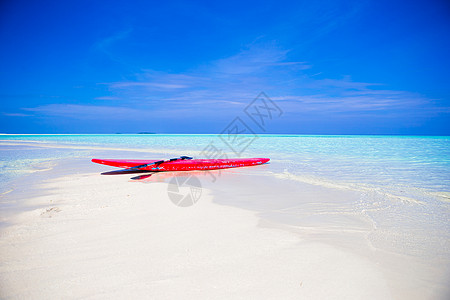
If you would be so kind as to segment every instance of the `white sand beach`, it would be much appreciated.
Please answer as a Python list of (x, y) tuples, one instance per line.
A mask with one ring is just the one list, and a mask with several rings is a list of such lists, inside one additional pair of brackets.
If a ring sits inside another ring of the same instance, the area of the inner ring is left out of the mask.
[(20, 223), (6, 229), (1, 238), (1, 289), (3, 298), (57, 299), (66, 298), (139, 298), (168, 299), (181, 298), (201, 299), (222, 298), (302, 298), (390, 299), (390, 294), (381, 272), (374, 263), (329, 246), (306, 241), (293, 234), (281, 230), (258, 227), (258, 220), (254, 213), (211, 203), (211, 195), (205, 195), (194, 207), (178, 208), (168, 199), (166, 183), (141, 184), (130, 182), (123, 177), (103, 176), (96, 174), (80, 174), (60, 178), (44, 184), (47, 194), (26, 201), (43, 204), (43, 208), (30, 211), (20, 217)]
[[(267, 176), (267, 166), (222, 171), (216, 182), (198, 174), (203, 186), (200, 201), (189, 207), (177, 207), (168, 197), (168, 179), (153, 178), (142, 182), (129, 180), (129, 176), (101, 176), (99, 170), (105, 171), (104, 166), (97, 166), (82, 158), (63, 163), (55, 161), (52, 168), (21, 179), (14, 191), (2, 196), (4, 200), (20, 202), (23, 211), (3, 217), (10, 225), (1, 229), (0, 246), (0, 294), (2, 299), (124, 299), (343, 299), (445, 299), (445, 276), (417, 262), (411, 263), (408, 259), (373, 248), (366, 237), (375, 229), (366, 220), (347, 214), (340, 217), (333, 214), (297, 215), (297, 220), (304, 223), (289, 225), (290, 213), (278, 214), (277, 202), (296, 200), (304, 206), (297, 206), (297, 211), (327, 197), (333, 201), (321, 203), (325, 206), (338, 205), (339, 201), (347, 201), (341, 191), (323, 189), (311, 184), (292, 183)], [(249, 209), (250, 202), (259, 204), (259, 208)]]

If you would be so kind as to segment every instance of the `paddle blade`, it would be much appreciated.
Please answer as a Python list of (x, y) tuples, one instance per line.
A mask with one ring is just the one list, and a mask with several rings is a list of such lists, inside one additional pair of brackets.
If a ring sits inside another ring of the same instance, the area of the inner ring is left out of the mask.
[(121, 169), (123, 170), (119, 170), (104, 172), (100, 174), (103, 175), (116, 175), (125, 174), (142, 173), (147, 173), (152, 172), (148, 170), (132, 169)]
[(141, 175), (130, 178), (132, 180), (142, 180), (150, 177), (154, 174), (152, 172), (151, 174), (143, 175)]

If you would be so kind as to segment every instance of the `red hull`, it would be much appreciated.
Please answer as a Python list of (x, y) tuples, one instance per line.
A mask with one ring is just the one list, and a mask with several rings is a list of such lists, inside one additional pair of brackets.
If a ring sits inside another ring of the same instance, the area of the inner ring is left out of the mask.
[[(139, 169), (142, 170), (157, 172), (170, 171), (181, 171), (204, 170), (210, 170), (230, 168), (252, 166), (266, 163), (271, 159), (267, 158), (245, 158), (243, 159), (199, 159), (170, 161), (155, 165), (152, 165)], [(107, 159), (92, 159), (92, 162), (122, 168), (128, 168), (159, 161), (157, 160), (129, 160)]]

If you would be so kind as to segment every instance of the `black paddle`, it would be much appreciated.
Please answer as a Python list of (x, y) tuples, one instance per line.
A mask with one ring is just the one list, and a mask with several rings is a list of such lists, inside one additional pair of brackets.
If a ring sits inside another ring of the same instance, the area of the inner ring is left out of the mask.
[(153, 165), (159, 165), (166, 162), (172, 162), (178, 160), (189, 160), (194, 158), (186, 156), (182, 156), (178, 158), (174, 158), (167, 160), (162, 160), (146, 164), (144, 164), (125, 169), (100, 173), (103, 175), (123, 174), (132, 173), (137, 172), (135, 173), (146, 172), (153, 172), (149, 170), (140, 170), (143, 168)]

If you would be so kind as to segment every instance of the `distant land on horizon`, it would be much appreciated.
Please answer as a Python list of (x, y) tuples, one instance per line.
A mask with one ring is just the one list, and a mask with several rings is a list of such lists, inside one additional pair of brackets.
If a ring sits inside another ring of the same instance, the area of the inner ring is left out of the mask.
[[(428, 134), (350, 134), (346, 133), (338, 134), (340, 133), (333, 134), (325, 133), (327, 134), (315, 133), (255, 133), (256, 136), (282, 135), (289, 136), (397, 136), (414, 137), (418, 136), (429, 137), (450, 137), (450, 135)], [(167, 133), (145, 132), (139, 132), (137, 133), (0, 133), (0, 135), (8, 136), (25, 135), (219, 135), (224, 133)], [(244, 134), (237, 133), (236, 135), (250, 135), (247, 133), (242, 133)]]

